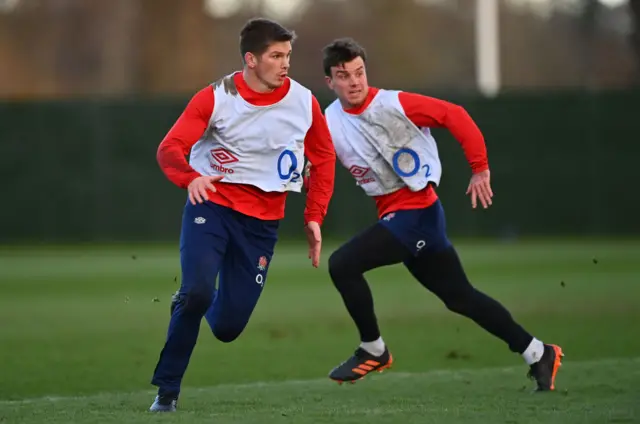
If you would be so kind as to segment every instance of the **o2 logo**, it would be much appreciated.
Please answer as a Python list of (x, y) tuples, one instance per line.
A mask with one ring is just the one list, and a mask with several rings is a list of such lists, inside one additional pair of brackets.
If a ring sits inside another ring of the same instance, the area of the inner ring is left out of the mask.
[[(298, 162), (297, 158), (293, 152), (289, 149), (285, 149), (280, 155), (277, 162), (277, 169), (279, 177), (283, 180), (288, 180), (292, 183), (296, 183), (300, 181), (301, 174), (295, 170), (298, 168)], [(288, 158), (289, 165), (287, 169), (285, 158)]]
[[(421, 169), (425, 169), (425, 177), (428, 177), (432, 175), (431, 172), (430, 165), (426, 164), (421, 166), (420, 159), (418, 155), (414, 150), (407, 148), (402, 148), (397, 151), (394, 155), (392, 159), (392, 163), (394, 171), (401, 177), (407, 178), (408, 177), (412, 177), (418, 173)], [(406, 172), (400, 168), (399, 159), (402, 154), (408, 154), (413, 160), (413, 168), (408, 172)]]

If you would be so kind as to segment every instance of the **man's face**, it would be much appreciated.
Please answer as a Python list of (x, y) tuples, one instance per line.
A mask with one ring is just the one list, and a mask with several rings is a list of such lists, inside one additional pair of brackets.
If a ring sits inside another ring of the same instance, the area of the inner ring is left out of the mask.
[(331, 77), (326, 77), (327, 83), (330, 89), (334, 91), (342, 104), (351, 107), (360, 106), (365, 100), (368, 93), (368, 84), (365, 65), (364, 61), (360, 56), (351, 61), (331, 68)]
[(270, 89), (274, 89), (283, 85), (287, 76), (290, 65), (290, 60), (292, 49), (292, 45), (290, 41), (272, 43), (264, 53), (256, 58), (255, 66), (254, 70), (258, 79)]

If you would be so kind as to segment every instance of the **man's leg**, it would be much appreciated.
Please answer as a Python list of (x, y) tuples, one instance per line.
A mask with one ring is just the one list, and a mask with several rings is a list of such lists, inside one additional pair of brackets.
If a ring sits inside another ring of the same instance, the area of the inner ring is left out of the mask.
[(439, 203), (424, 211), (426, 220), (432, 223), (431, 227), (438, 230), (431, 233), (430, 242), (425, 250), (405, 261), (406, 267), (419, 282), (441, 299), (448, 309), (471, 319), (487, 331), (505, 342), (511, 351), (521, 354), (528, 364), (532, 366), (531, 373), (536, 379), (540, 390), (553, 390), (555, 377), (563, 353), (558, 346), (545, 345), (531, 335), (516, 322), (506, 308), (499, 302), (474, 288), (468, 280), (456, 251), (447, 238), (444, 229), (444, 213)]
[(152, 380), (152, 384), (158, 386), (158, 397), (150, 410), (155, 411), (175, 410), (175, 404), (180, 391), (180, 385), (196, 343), (202, 318), (212, 301), (216, 276), (228, 243), (228, 235), (223, 223), (216, 212), (215, 205), (209, 203), (194, 205), (187, 203), (183, 215), (182, 230), (180, 244), (182, 275), (181, 287), (175, 298), (165, 344), (161, 352)]
[(353, 356), (332, 370), (329, 377), (338, 382), (358, 380), (367, 374), (374, 371), (380, 371), (392, 364), (392, 358), (381, 337), (374, 310), (374, 303), (370, 288), (363, 274), (370, 270), (389, 265), (400, 263), (409, 257), (410, 253), (387, 228), (378, 223), (353, 238), (333, 253), (329, 259), (329, 273), (336, 288), (341, 295), (345, 305), (359, 332), (362, 343)]
[(227, 216), (230, 233), (230, 241), (220, 270), (218, 288), (213, 303), (207, 311), (205, 317), (215, 337), (219, 340), (226, 343), (234, 341), (244, 330), (256, 306), (266, 282), (268, 269), (271, 263), (277, 238), (278, 223), (274, 221), (264, 221), (242, 215), (235, 212), (230, 212)]

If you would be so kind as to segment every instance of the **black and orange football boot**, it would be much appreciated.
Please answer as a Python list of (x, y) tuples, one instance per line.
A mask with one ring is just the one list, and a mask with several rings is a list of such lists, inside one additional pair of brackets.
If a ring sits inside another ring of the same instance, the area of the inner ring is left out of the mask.
[(372, 372), (381, 372), (391, 367), (394, 359), (386, 347), (383, 354), (379, 356), (375, 356), (363, 349), (359, 347), (351, 357), (339, 365), (330, 372), (329, 378), (341, 384), (344, 382), (354, 383)]
[(558, 370), (562, 363), (562, 359), (564, 356), (562, 349), (556, 345), (550, 345), (544, 344), (544, 352), (541, 359), (537, 362), (531, 365), (527, 376), (531, 379), (535, 380), (537, 384), (536, 391), (551, 391), (555, 390), (555, 381)]

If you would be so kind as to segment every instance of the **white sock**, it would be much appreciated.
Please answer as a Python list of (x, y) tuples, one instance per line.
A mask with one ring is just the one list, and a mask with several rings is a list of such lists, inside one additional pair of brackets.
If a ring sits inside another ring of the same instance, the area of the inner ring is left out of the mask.
[(544, 352), (544, 346), (543, 342), (535, 338), (533, 339), (522, 355), (524, 359), (528, 365), (534, 364), (540, 360)]
[(360, 347), (365, 350), (371, 354), (375, 356), (381, 356), (385, 351), (385, 344), (382, 338), (380, 336), (377, 340), (370, 342), (361, 342)]

